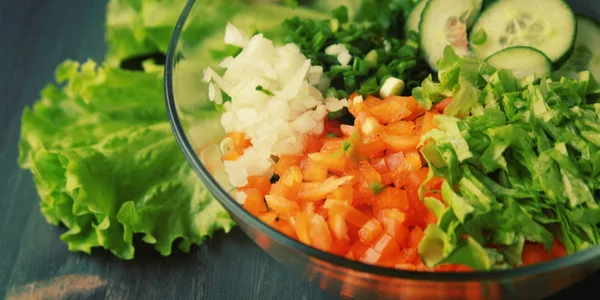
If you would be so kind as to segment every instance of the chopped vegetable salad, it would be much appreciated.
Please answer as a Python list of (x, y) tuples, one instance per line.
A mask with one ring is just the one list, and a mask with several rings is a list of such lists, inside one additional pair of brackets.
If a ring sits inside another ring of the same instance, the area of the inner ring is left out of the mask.
[[(600, 86), (593, 76), (595, 65), (577, 58), (581, 51), (569, 52), (578, 39), (566, 33), (556, 38), (558, 47), (549, 49), (548, 44), (514, 36), (516, 28), (499, 33), (498, 22), (530, 31), (530, 26), (541, 26), (540, 36), (553, 27), (542, 13), (518, 6), (514, 0), (478, 1), (423, 0), (415, 4), (409, 1), (385, 1), (379, 18), (358, 12), (353, 20), (344, 6), (333, 11), (333, 19), (316, 20), (296, 17), (283, 22), (289, 32), (282, 45), (258, 32), (252, 36), (228, 23), (224, 43), (240, 48), (236, 55), (224, 59), (219, 70), (206, 69), (204, 79), (209, 86), (209, 97), (222, 112), (221, 123), (227, 134), (221, 143), (222, 160), (237, 202), (255, 217), (291, 238), (321, 250), (364, 263), (407, 270), (457, 272), (510, 268), (538, 263), (568, 255), (600, 243), (600, 180)], [(564, 1), (548, 0), (553, 15), (576, 24), (576, 18)], [(501, 10), (522, 9), (515, 19), (503, 20)], [(600, 34), (599, 28), (586, 23), (585, 35)]]

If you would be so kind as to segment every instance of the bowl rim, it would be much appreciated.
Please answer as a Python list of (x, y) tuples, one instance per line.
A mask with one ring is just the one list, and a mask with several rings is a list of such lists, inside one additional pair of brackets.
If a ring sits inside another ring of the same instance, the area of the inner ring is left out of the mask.
[(189, 15), (198, 0), (188, 0), (188, 1), (178, 20), (169, 44), (166, 58), (164, 74), (164, 94), (168, 117), (174, 135), (187, 161), (221, 205), (234, 215), (280, 244), (287, 246), (317, 259), (336, 266), (372, 275), (419, 281), (459, 282), (508, 280), (539, 275), (558, 271), (565, 268), (583, 264), (600, 256), (600, 246), (592, 247), (574, 254), (533, 265), (504, 270), (500, 270), (465, 272), (430, 272), (403, 270), (372, 265), (348, 259), (344, 257), (328, 253), (304, 244), (285, 235), (265, 224), (257, 218), (249, 213), (226, 192), (209, 173), (196, 154), (182, 126), (174, 97), (173, 78), (179, 41), (180, 37)]

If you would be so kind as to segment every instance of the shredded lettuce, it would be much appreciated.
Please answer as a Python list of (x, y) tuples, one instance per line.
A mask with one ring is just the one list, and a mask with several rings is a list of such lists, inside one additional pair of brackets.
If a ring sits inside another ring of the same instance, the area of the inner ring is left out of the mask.
[[(423, 200), (440, 217), (437, 224), (426, 230), (419, 252), (425, 263), (431, 267), (444, 263), (460, 263), (479, 269), (503, 268), (521, 264), (521, 253), (525, 242), (542, 243), (549, 251), (557, 237), (564, 245), (569, 254), (600, 243), (600, 212), (597, 200), (600, 190), (599, 172), (600, 122), (597, 100), (599, 95), (598, 84), (589, 72), (582, 72), (577, 80), (563, 78), (557, 81), (545, 78), (532, 78), (519, 82), (508, 71), (495, 69), (482, 62), (457, 57), (449, 47), (439, 63), (439, 83), (427, 78), (413, 93), (424, 107), (430, 107), (445, 97), (453, 96), (453, 101), (446, 111), (446, 115), (436, 116), (438, 127), (422, 137), (422, 153), (430, 167), (430, 178), (434, 175), (446, 178), (441, 190), (446, 209), (433, 205), (431, 200)], [(448, 111), (456, 103), (455, 108)]]

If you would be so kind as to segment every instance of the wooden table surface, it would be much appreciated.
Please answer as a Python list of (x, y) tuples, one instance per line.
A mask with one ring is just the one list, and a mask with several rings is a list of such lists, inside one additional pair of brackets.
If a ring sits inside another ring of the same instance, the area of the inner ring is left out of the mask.
[[(324, 293), (318, 288), (290, 274), (262, 251), (238, 229), (227, 235), (218, 234), (204, 245), (196, 248), (189, 255), (177, 254), (165, 259), (149, 249), (140, 249), (134, 261), (120, 261), (104, 251), (97, 251), (90, 255), (69, 252), (59, 238), (64, 229), (48, 225), (39, 212), (38, 198), (29, 172), (20, 170), (16, 164), (21, 112), (37, 98), (40, 89), (53, 78), (55, 66), (67, 58), (83, 61), (88, 58), (101, 60), (105, 52), (103, 23), (106, 0), (1, 0), (0, 5), (0, 115), (0, 299), (247, 299), (338, 299)], [(561, 293), (556, 298), (582, 298), (585, 289), (600, 281), (600, 273), (577, 286)]]

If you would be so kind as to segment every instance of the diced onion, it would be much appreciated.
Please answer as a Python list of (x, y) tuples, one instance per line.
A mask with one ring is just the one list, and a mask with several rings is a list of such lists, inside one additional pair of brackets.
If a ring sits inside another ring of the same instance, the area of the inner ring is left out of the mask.
[[(225, 112), (221, 115), (221, 124), (226, 132), (242, 132), (250, 139), (252, 146), (245, 149), (243, 154), (234, 161), (225, 161), (223, 165), (231, 186), (240, 187), (247, 185), (249, 176), (272, 176), (273, 157), (289, 154), (302, 154), (307, 135), (320, 135), (324, 129), (324, 119), (329, 111), (337, 111), (348, 105), (348, 101), (332, 98), (325, 100), (321, 91), (328, 89), (331, 81), (323, 73), (323, 66), (311, 66), (311, 61), (304, 56), (297, 45), (287, 44), (279, 47), (260, 33), (250, 38), (232, 24), (227, 24), (225, 42), (243, 48), (237, 57), (228, 57), (219, 64), (226, 70), (222, 77), (209, 67), (204, 72), (203, 81), (209, 83), (209, 98), (217, 103), (223, 103), (222, 92), (228, 95), (232, 100), (224, 103)], [(345, 46), (340, 44), (328, 47), (327, 53), (338, 57), (342, 65), (348, 65), (352, 58)], [(233, 148), (233, 140), (225, 139), (220, 146), (220, 150), (224, 154)]]

